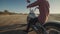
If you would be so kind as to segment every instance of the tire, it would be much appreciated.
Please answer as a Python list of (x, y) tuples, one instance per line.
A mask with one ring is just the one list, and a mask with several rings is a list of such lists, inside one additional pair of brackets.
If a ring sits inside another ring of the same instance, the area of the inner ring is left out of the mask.
[(38, 23), (37, 24), (32, 26), (32, 28), (36, 33), (37, 34), (47, 34), (47, 33), (44, 27), (42, 27), (44, 26)]
[(54, 33), (56, 34), (56, 32), (60, 33), (60, 22), (48, 22), (44, 24), (45, 29), (46, 27), (47, 32), (52, 34), (54, 30), (55, 32)]

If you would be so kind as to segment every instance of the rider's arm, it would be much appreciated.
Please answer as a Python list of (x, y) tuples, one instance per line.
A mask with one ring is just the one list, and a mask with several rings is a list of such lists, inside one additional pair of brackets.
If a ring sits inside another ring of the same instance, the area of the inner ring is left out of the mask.
[(35, 1), (35, 2), (28, 5), (27, 8), (35, 7), (36, 6), (40, 4), (42, 4), (42, 2), (46, 1), (44, 0), (39, 0)]
[(36, 0), (35, 2), (28, 5), (27, 8), (34, 7), (38, 5), (39, 4)]

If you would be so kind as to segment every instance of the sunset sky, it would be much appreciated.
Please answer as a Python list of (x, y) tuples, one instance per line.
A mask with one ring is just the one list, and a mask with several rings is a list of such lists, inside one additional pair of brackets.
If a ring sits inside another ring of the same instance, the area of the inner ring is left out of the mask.
[[(28, 13), (30, 11), (25, 7), (29, 4), (26, 3), (26, 0), (0, 0), (0, 11), (9, 10), (10, 12), (23, 13)], [(60, 0), (48, 0), (50, 4), (50, 13), (54, 14), (58, 14), (59, 13), (60, 15)], [(34, 1), (31, 0), (33, 3), (35, 0)], [(38, 11), (37, 9), (36, 12)]]

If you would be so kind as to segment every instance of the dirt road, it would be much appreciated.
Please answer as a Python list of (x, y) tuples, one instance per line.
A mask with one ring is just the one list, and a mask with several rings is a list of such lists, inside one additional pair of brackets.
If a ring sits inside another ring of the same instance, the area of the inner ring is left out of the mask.
[[(26, 26), (21, 28), (20, 26), (22, 26), (19, 24), (27, 24), (26, 17), (27, 19), (27, 15), (0, 15), (0, 32), (6, 31), (17, 30), (27, 29), (26, 28)], [(54, 15), (50, 16), (49, 17), (48, 21), (54, 20), (60, 20), (59, 17), (60, 19), (60, 16), (54, 16), (56, 15), (52, 16)], [(31, 32), (28, 34), (35, 34), (35, 32)], [(4, 31), (2, 31), (2, 30), (3, 30)]]

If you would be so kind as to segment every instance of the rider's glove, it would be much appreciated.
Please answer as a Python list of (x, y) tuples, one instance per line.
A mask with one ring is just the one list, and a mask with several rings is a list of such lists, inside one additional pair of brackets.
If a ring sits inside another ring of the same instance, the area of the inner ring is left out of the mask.
[(27, 0), (27, 3), (30, 3), (30, 0)]

